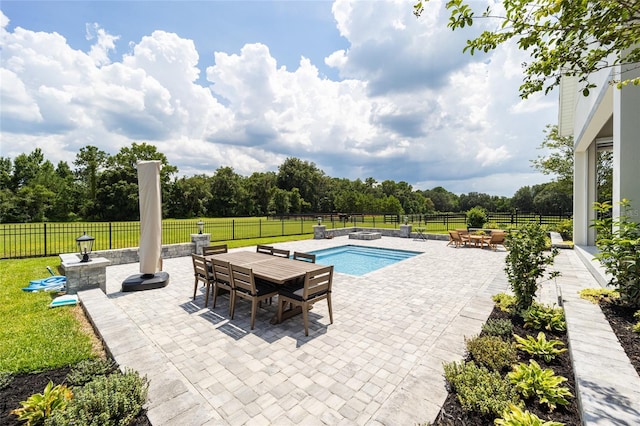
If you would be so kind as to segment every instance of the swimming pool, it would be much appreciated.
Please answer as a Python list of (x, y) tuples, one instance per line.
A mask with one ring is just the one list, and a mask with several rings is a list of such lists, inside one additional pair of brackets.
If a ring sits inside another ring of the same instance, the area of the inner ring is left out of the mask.
[(337, 272), (360, 276), (365, 274), (420, 254), (419, 252), (353, 245), (346, 245), (332, 248), (313, 251), (311, 253), (316, 255), (316, 263), (326, 265), (334, 265), (334, 270)]

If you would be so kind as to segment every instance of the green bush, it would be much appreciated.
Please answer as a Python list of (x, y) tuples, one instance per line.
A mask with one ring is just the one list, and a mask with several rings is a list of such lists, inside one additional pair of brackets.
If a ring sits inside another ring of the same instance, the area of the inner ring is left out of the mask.
[(605, 268), (606, 272), (612, 276), (609, 284), (618, 290), (621, 302), (628, 306), (640, 308), (640, 223), (631, 220), (628, 213), (631, 208), (630, 201), (625, 199), (620, 202), (621, 208), (621, 215), (615, 218), (609, 213), (613, 206), (607, 202), (594, 204), (600, 218), (593, 221), (593, 226), (597, 232), (596, 246), (600, 250), (595, 256)]
[[(555, 257), (558, 253), (557, 249), (553, 249), (549, 255), (544, 254), (547, 246), (547, 235), (543, 228), (536, 223), (531, 222), (524, 225), (517, 231), (507, 234), (505, 241), (509, 247), (505, 261), (506, 265), (505, 270), (511, 288), (516, 298), (516, 309), (519, 313), (529, 308), (533, 302), (539, 284), (538, 280), (544, 276), (548, 265), (552, 265)], [(559, 276), (559, 272), (555, 271), (548, 274), (548, 279)]]
[(563, 423), (552, 421), (545, 421), (541, 419), (536, 415), (526, 410), (524, 411), (519, 407), (513, 404), (511, 404), (503, 413), (501, 418), (494, 420), (494, 426), (564, 426)]
[(512, 313), (514, 309), (516, 302), (516, 297), (512, 295), (509, 295), (505, 293), (499, 293), (492, 296), (492, 300), (494, 301), (496, 306), (502, 311)]
[(75, 396), (67, 406), (66, 410), (57, 413), (46, 421), (46, 426), (59, 426), (72, 424), (77, 425), (126, 426), (137, 416), (146, 400), (148, 385), (147, 378), (139, 376), (137, 372), (127, 369), (123, 374), (117, 373), (98, 377), (77, 390)]
[(466, 362), (444, 364), (445, 377), (453, 391), (456, 395), (463, 409), (483, 415), (499, 416), (511, 404), (517, 404), (520, 400), (512, 384), (507, 380), (501, 377), (499, 373), (490, 371), (484, 367), (479, 367), (473, 361), (465, 363)]
[(524, 321), (524, 326), (527, 328), (531, 328), (537, 331), (542, 330), (561, 332), (566, 331), (566, 323), (563, 309), (543, 305), (535, 302), (531, 307), (522, 313)]
[(109, 374), (115, 371), (118, 365), (113, 360), (101, 359), (93, 359), (91, 360), (85, 360), (80, 362), (73, 367), (66, 377), (68, 383), (73, 386), (81, 386), (96, 378), (96, 376), (101, 376)]
[(37, 393), (30, 396), (27, 400), (20, 403), (22, 407), (11, 411), (11, 414), (18, 416), (18, 419), (26, 421), (27, 425), (37, 425), (49, 418), (55, 413), (63, 411), (73, 396), (71, 389), (64, 385), (59, 385), (53, 386), (53, 382), (49, 381), (42, 393)]
[(487, 216), (486, 212), (482, 207), (476, 206), (467, 211), (466, 216), (467, 222), (467, 226), (471, 228), (482, 228), (487, 221)]
[(513, 324), (510, 320), (506, 319), (498, 319), (492, 318), (487, 321), (482, 327), (482, 332), (487, 335), (494, 336), (510, 336), (513, 331)]
[(558, 355), (561, 353), (566, 352), (566, 348), (557, 349), (556, 346), (564, 346), (564, 343), (558, 340), (547, 340), (545, 335), (543, 332), (539, 332), (536, 338), (528, 335), (526, 339), (514, 334), (517, 348), (531, 355), (542, 359), (548, 363)]
[(528, 365), (521, 363), (514, 367), (513, 371), (507, 374), (508, 379), (516, 388), (516, 389), (525, 399), (534, 398), (541, 404), (546, 404), (551, 412), (559, 405), (567, 405), (569, 401), (565, 398), (574, 396), (570, 392), (568, 388), (559, 385), (567, 380), (564, 376), (556, 376), (551, 369), (542, 369), (535, 360), (530, 360)]
[(564, 219), (556, 224), (553, 228), (554, 231), (560, 233), (564, 240), (573, 240), (573, 219)]
[(579, 294), (581, 298), (589, 301), (595, 304), (599, 304), (601, 302), (610, 302), (614, 300), (619, 299), (619, 294), (614, 289), (596, 288), (587, 288), (579, 291)]
[(486, 367), (490, 370), (499, 372), (504, 368), (509, 367), (517, 361), (517, 352), (513, 343), (509, 343), (496, 336), (482, 336), (469, 339), (465, 339), (467, 350), (474, 360), (481, 365)]

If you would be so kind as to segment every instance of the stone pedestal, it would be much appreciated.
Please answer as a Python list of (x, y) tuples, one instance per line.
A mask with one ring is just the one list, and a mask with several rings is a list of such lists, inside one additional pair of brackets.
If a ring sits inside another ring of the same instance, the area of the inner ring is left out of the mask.
[(315, 225), (313, 226), (314, 232), (314, 239), (324, 239), (326, 235), (326, 226), (324, 225)]
[(94, 257), (88, 262), (81, 262), (78, 254), (61, 254), (61, 266), (66, 279), (67, 294), (75, 294), (81, 290), (99, 288), (106, 294), (106, 269), (111, 263), (108, 259), (100, 257)]
[(402, 224), (404, 225), (400, 225), (400, 237), (403, 238), (409, 238), (411, 234), (412, 229), (412, 225), (408, 224), (406, 225)]
[(204, 233), (202, 234), (191, 234), (191, 241), (196, 244), (195, 245), (195, 249), (194, 253), (197, 254), (202, 255), (203, 251), (202, 252), (202, 248), (210, 245), (210, 240), (211, 234), (208, 234)]

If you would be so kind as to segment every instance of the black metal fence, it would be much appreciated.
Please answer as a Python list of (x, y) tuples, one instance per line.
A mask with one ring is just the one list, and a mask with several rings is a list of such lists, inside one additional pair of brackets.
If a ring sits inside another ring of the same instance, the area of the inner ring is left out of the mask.
[[(205, 233), (211, 234), (211, 241), (222, 241), (311, 234), (319, 219), (329, 229), (351, 226), (366, 227), (395, 228), (406, 221), (416, 227), (423, 227), (427, 232), (440, 233), (466, 226), (466, 216), (463, 212), (458, 214), (448, 213), (403, 216), (388, 214), (359, 214), (322, 214), (292, 215), (285, 217), (217, 219), (203, 219)], [(34, 223), (12, 224), (0, 224), (0, 259), (4, 259), (49, 256), (77, 251), (76, 238), (85, 233), (94, 237), (94, 250), (116, 249), (135, 247), (139, 246), (140, 222), (130, 222)], [(522, 223), (534, 221), (543, 225), (554, 225), (562, 220), (570, 218), (570, 214), (552, 215), (541, 215), (525, 213), (488, 213), (488, 221), (502, 228), (516, 228)], [(191, 234), (198, 233), (198, 220), (164, 220), (162, 226), (162, 244), (186, 243), (191, 241)]]

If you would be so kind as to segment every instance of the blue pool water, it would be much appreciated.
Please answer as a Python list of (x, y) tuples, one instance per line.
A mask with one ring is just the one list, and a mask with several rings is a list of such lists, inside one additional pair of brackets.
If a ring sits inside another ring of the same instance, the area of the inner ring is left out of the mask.
[(420, 252), (407, 251), (373, 247), (369, 247), (353, 245), (347, 245), (309, 252), (316, 255), (316, 263), (326, 265), (334, 265), (334, 271), (359, 276), (398, 262), (420, 254)]

